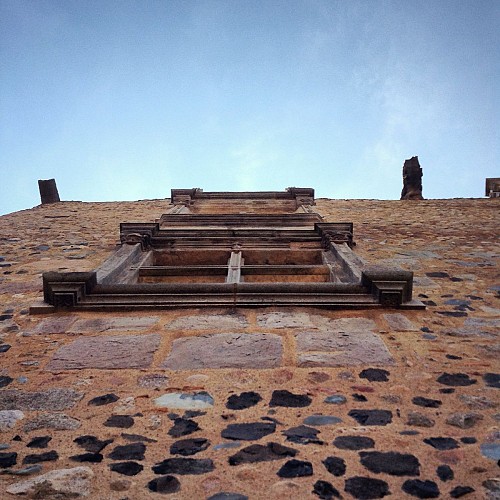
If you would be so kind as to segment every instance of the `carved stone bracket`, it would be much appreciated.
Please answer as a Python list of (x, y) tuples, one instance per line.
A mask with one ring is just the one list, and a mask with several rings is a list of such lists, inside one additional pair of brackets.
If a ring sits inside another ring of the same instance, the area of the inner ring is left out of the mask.
[(391, 307), (395, 308), (400, 307), (406, 303), (411, 302), (412, 296), (413, 273), (409, 271), (390, 269), (378, 266), (373, 266), (363, 270), (361, 284), (367, 288), (378, 302), (384, 307)]
[(194, 203), (194, 198), (198, 195), (202, 194), (203, 190), (199, 188), (193, 188), (189, 189), (171, 189), (171, 204), (178, 205), (183, 205), (188, 207)]
[(93, 288), (97, 283), (96, 272), (73, 272), (69, 273), (47, 272), (43, 274), (44, 301), (47, 303), (59, 308), (71, 308), (76, 306), (85, 299), (86, 295), (90, 294)]
[(330, 250), (333, 243), (338, 244), (345, 243), (352, 248), (355, 244), (353, 240), (353, 223), (315, 223), (315, 230), (318, 232), (322, 239), (322, 245), (325, 250)]
[(140, 243), (141, 249), (144, 250), (149, 249), (151, 240), (151, 235), (147, 234), (133, 233), (120, 234), (120, 239), (122, 244), (133, 245)]
[(295, 199), (296, 204), (296, 208), (298, 208), (302, 205), (303, 206), (310, 206), (315, 205), (314, 194), (314, 190), (310, 188), (303, 188), (289, 187), (286, 192), (290, 193), (291, 197)]
[(158, 231), (159, 227), (157, 223), (149, 224), (136, 224), (132, 223), (126, 224), (122, 223), (120, 226), (120, 238), (121, 244), (134, 245), (140, 243), (142, 251), (148, 250), (151, 246), (151, 240), (155, 231)]

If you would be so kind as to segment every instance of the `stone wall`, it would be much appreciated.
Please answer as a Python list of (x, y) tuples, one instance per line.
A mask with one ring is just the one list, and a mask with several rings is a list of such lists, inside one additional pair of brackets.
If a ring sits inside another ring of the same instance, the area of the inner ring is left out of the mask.
[(153, 221), (169, 209), (168, 200), (110, 203), (61, 202), (0, 217), (0, 498), (13, 498), (27, 489), (40, 498), (51, 498), (47, 484), (63, 498), (76, 494), (98, 499), (151, 498), (154, 492), (172, 493), (172, 498), (209, 498), (222, 492), (243, 495), (223, 498), (335, 498), (335, 491), (347, 498), (437, 498), (498, 498), (498, 465), (500, 445), (498, 397), (500, 292), (498, 227), (500, 199), (425, 200), (421, 202), (320, 199), (315, 207), (327, 222), (354, 222), (355, 252), (368, 262), (396, 265), (415, 272), (414, 295), (427, 304), (425, 311), (369, 310), (325, 310), (309, 308), (187, 309), (125, 313), (65, 313), (30, 317), (28, 307), (42, 298), (42, 271), (89, 271), (101, 264), (119, 242), (119, 222)]

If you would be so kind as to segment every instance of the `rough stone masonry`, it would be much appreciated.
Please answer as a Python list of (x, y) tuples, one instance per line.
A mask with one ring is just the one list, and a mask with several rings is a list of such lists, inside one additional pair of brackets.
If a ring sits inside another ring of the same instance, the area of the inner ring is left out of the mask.
[(500, 458), (499, 405), (499, 269), (498, 218), (500, 199), (474, 200), (424, 200), (408, 209), (403, 201), (317, 200), (317, 210), (327, 220), (353, 220), (356, 230), (357, 254), (369, 261), (415, 270), (414, 295), (427, 304), (427, 310), (333, 310), (297, 307), (181, 309), (111, 313), (85, 312), (30, 316), (27, 308), (41, 296), (41, 272), (55, 269), (80, 271), (95, 269), (113, 250), (117, 242), (116, 226), (123, 220), (154, 220), (169, 200), (110, 203), (60, 202), (0, 217), (0, 498), (176, 499), (387, 498), (438, 498), (493, 499), (499, 497), (498, 462)]

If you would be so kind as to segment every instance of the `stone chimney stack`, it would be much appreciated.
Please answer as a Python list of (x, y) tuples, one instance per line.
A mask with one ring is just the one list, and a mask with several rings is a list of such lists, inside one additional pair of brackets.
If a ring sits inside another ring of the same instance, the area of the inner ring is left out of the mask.
[(38, 180), (38, 183), (41, 200), (41, 205), (53, 203), (60, 202), (60, 200), (56, 184), (55, 179), (49, 179), (47, 180)]
[(401, 200), (423, 200), (422, 191), (422, 169), (419, 164), (418, 155), (409, 159), (406, 159), (403, 166), (403, 189), (401, 195)]

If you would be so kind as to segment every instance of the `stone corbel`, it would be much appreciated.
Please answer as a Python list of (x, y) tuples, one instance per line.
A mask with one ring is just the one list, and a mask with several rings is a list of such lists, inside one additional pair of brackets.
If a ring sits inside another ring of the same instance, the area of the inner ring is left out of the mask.
[(316, 223), (315, 227), (322, 239), (322, 245), (325, 250), (330, 250), (333, 244), (339, 244), (346, 243), (351, 248), (355, 245), (353, 238), (353, 229), (351, 223)]
[(362, 285), (366, 287), (383, 307), (388, 307), (397, 308), (412, 301), (413, 272), (401, 270), (394, 270), (378, 266), (373, 266), (364, 269), (362, 273)]
[(310, 188), (304, 188), (289, 187), (287, 190), (295, 200), (297, 210), (300, 206), (304, 206), (304, 208), (315, 205), (314, 193), (314, 189)]
[(194, 188), (190, 189), (171, 189), (171, 204), (176, 205), (183, 205), (188, 207), (194, 203), (194, 198), (199, 194), (203, 192), (203, 190), (199, 188)]
[(141, 244), (141, 250), (145, 251), (150, 247), (151, 243), (151, 234), (129, 233), (120, 233), (120, 240), (122, 245), (130, 245)]
[(305, 205), (303, 206), (310, 206), (315, 204), (314, 201), (314, 199), (310, 197), (298, 197), (296, 198), (297, 206)]
[(57, 308), (69, 308), (76, 307), (79, 302), (83, 301), (86, 295), (91, 293), (92, 288), (97, 284), (96, 272), (72, 272), (68, 273), (46, 272), (43, 276), (44, 301), (48, 304), (55, 306)]
[(122, 245), (133, 245), (140, 244), (143, 251), (148, 250), (151, 246), (151, 241), (154, 233), (157, 232), (159, 227), (157, 223), (147, 224), (123, 223), (120, 226), (120, 241)]

